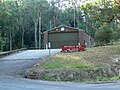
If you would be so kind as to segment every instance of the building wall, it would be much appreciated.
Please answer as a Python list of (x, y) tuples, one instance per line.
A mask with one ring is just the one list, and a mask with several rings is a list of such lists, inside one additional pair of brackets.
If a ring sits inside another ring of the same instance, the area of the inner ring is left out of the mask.
[(87, 44), (86, 47), (92, 47), (90, 46), (94, 45), (94, 39), (90, 36), (84, 32), (82, 32), (83, 36), (83, 43), (85, 44), (86, 43)]
[[(65, 31), (61, 31), (61, 27), (57, 28), (56, 28), (52, 30), (48, 31), (44, 33), (44, 47), (46, 47), (46, 45), (49, 41), (50, 38), (52, 43), (53, 44), (57, 43), (56, 44), (58, 45), (62, 43), (59, 42), (62, 42), (64, 46), (64, 42), (66, 45), (70, 44), (71, 45), (76, 44), (77, 45), (78, 43), (82, 43), (83, 44), (87, 43), (87, 47), (91, 47), (94, 43), (94, 39), (92, 38), (87, 34), (81, 30), (77, 30), (73, 28), (72, 30), (72, 28), (64, 27), (65, 29)], [(76, 43), (72, 40), (74, 38), (75, 40), (75, 37), (77, 38), (76, 41), (77, 39)], [(69, 42), (70, 40), (70, 38), (72, 42), (73, 41), (73, 44)], [(64, 39), (65, 41), (68, 37), (68, 41), (65, 42)], [(56, 45), (53, 45), (54, 46), (56, 47)], [(61, 46), (58, 47), (61, 48)], [(79, 34), (74, 34), (77, 33)], [(77, 35), (79, 36), (75, 36), (76, 35)]]
[(83, 32), (79, 30), (79, 43), (84, 44), (83, 39)]
[(44, 48), (46, 48), (46, 46), (48, 43), (48, 32), (45, 32), (44, 35)]

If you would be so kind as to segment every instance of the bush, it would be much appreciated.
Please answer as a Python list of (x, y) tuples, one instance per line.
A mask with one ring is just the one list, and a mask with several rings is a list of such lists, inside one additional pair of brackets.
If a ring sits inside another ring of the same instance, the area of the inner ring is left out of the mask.
[(99, 43), (101, 45), (107, 44), (111, 41), (110, 40), (114, 39), (116, 33), (114, 33), (112, 28), (107, 24), (105, 24), (98, 29), (100, 30), (97, 30), (95, 34), (95, 38), (98, 44)]
[(0, 38), (0, 51), (3, 51), (3, 48), (5, 44), (5, 42), (2, 38), (1, 36)]

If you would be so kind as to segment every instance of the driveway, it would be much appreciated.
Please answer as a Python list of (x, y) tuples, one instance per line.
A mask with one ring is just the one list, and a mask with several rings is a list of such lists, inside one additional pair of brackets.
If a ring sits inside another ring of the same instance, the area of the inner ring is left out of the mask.
[(50, 82), (46, 81), (34, 80), (26, 79), (11, 77), (0, 77), (0, 90), (120, 90), (120, 82), (110, 83), (98, 84), (94, 84), (80, 83), (64, 82)]
[[(32, 66), (40, 60), (42, 60), (49, 55), (48, 50), (26, 50), (28, 51), (23, 51), (0, 59), (0, 90), (120, 90), (120, 82), (104, 83), (100, 84), (90, 83), (82, 83), (66, 82), (53, 82), (37, 80), (33, 80), (21, 78), (13, 77), (24, 73), (26, 70), (27, 69)], [(52, 49), (51, 52), (51, 54), (54, 54), (60, 51), (60, 49)]]
[[(24, 74), (24, 73), (26, 70), (27, 69), (35, 64), (40, 60), (43, 60), (44, 58), (49, 56), (49, 50), (28, 50), (26, 51), (22, 51), (18, 53), (7, 56), (3, 58), (0, 58), (0, 76), (17, 76), (23, 74)], [(61, 51), (59, 50), (61, 49), (51, 49), (50, 52), (51, 50), (51, 55), (56, 53)]]

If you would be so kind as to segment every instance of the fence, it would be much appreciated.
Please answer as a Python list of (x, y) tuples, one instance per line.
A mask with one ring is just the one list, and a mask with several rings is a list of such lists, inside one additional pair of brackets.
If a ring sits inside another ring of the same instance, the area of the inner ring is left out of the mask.
[(12, 50), (12, 51), (0, 52), (0, 57), (1, 57), (14, 53), (28, 49), (26, 48), (22, 48), (20, 49)]

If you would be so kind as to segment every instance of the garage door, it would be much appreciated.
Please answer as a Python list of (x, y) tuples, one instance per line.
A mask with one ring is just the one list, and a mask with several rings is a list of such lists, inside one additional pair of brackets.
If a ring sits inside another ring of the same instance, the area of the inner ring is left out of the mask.
[(78, 32), (62, 32), (60, 33), (50, 33), (48, 37), (48, 41), (51, 42), (51, 48), (61, 48), (62, 45), (77, 45), (78, 43)]

